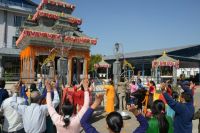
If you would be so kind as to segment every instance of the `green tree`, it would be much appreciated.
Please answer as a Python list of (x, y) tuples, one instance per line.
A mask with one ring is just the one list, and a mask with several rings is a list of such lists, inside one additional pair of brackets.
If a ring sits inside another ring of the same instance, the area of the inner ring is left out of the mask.
[(95, 71), (94, 64), (99, 63), (102, 59), (102, 55), (98, 54), (94, 55), (91, 55), (89, 66), (89, 72), (92, 73)]

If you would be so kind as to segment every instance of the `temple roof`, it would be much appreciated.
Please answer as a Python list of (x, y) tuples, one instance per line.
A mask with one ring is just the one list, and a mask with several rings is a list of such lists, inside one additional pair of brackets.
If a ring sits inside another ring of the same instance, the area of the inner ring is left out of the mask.
[(157, 59), (153, 60), (159, 62), (167, 62), (169, 61), (173, 62), (177, 62), (179, 60), (176, 60), (168, 56), (165, 51), (164, 51), (163, 55)]
[[(78, 26), (79, 25), (81, 24), (82, 20), (78, 18), (72, 16), (67, 10), (69, 7), (72, 11), (73, 10), (75, 6), (60, 0), (42, 0), (37, 9), (37, 11), (32, 18), (29, 17), (28, 21), (25, 22), (23, 27), (21, 29), (21, 33), (16, 43), (17, 46), (22, 49), (29, 45), (33, 45), (50, 46), (54, 47), (57, 44), (62, 44), (66, 47), (68, 47), (68, 45), (72, 45), (75, 47), (85, 47), (87, 50), (90, 46), (91, 45), (95, 45), (97, 41), (97, 39), (91, 38), (83, 33), (82, 32)], [(57, 7), (55, 9), (54, 6), (60, 6), (60, 8), (62, 8), (66, 9), (66, 12), (64, 12)]]
[(99, 68), (109, 68), (111, 65), (108, 63), (102, 58), (102, 59), (99, 63), (95, 64), (94, 63), (94, 67)]

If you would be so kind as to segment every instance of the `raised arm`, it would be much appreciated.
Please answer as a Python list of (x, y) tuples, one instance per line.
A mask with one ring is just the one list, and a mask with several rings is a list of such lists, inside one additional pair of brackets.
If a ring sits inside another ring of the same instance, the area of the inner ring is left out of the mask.
[[(59, 104), (60, 102), (58, 91), (57, 92), (56, 87), (53, 92), (54, 92), (54, 98), (52, 104), (55, 109)], [(51, 93), (50, 92), (50, 94), (51, 94)]]
[(58, 103), (59, 103), (59, 99), (57, 91), (54, 91), (54, 100), (52, 103), (51, 94), (51, 87), (48, 81), (45, 83), (47, 90), (47, 99), (46, 97), (47, 102), (47, 106), (49, 114), (50, 115), (52, 120), (55, 124), (60, 123), (60, 118), (59, 120), (60, 116), (56, 111), (54, 107), (56, 106), (53, 104)]
[(80, 122), (82, 127), (83, 127), (83, 128), (85, 132), (86, 133), (98, 133), (98, 131), (91, 125), (89, 121), (92, 116), (92, 115), (94, 111), (94, 109), (90, 108), (88, 108), (88, 109), (83, 116)]
[(180, 104), (182, 103), (177, 102), (172, 99), (173, 98), (169, 96), (167, 92), (164, 92), (163, 95), (168, 105), (177, 113), (181, 113), (184, 109), (184, 107)]
[[(17, 95), (15, 92), (15, 95), (14, 93), (10, 104), (12, 108), (16, 110), (19, 114), (23, 115), (25, 112), (26, 107), (27, 109), (27, 105), (25, 105), (22, 103), (18, 103), (17, 100)], [(26, 104), (25, 100), (24, 103)]]
[(139, 127), (137, 127), (135, 131), (132, 132), (135, 133), (145, 133), (148, 128), (148, 123), (145, 117), (141, 114), (140, 114), (136, 116), (137, 120), (140, 124)]
[(148, 123), (145, 117), (139, 112), (138, 111), (136, 106), (134, 105), (128, 105), (127, 107), (129, 111), (133, 113), (137, 119), (137, 120), (140, 124), (139, 127), (138, 127), (132, 132), (135, 133), (146, 133), (146, 131), (148, 127)]
[(83, 116), (80, 122), (81, 124), (81, 125), (86, 133), (98, 133), (98, 131), (91, 125), (89, 121), (92, 116), (92, 115), (94, 111), (100, 104), (103, 99), (103, 95), (97, 95), (94, 102), (91, 107), (92, 108), (88, 108), (88, 109)]
[(13, 88), (14, 93), (12, 97), (11, 103), (10, 104), (12, 108), (16, 110), (19, 114), (23, 115), (27, 106), (25, 105), (21, 105), (17, 103), (17, 93), (18, 93), (20, 88), (19, 84), (15, 84), (17, 85), (14, 85), (14, 90)]
[(81, 118), (88, 108), (89, 106), (89, 93), (90, 92), (86, 91), (84, 93), (84, 102), (83, 106), (79, 112), (78, 115), (80, 118), (81, 120)]

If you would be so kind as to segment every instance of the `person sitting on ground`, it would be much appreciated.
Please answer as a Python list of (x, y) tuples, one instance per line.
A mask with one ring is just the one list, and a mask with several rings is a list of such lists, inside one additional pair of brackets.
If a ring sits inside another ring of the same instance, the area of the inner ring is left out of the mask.
[(193, 119), (194, 120), (199, 119), (198, 129), (198, 133), (200, 133), (200, 109), (194, 114)]
[[(97, 94), (94, 102), (91, 106), (86, 112), (82, 118), (81, 120), (81, 124), (83, 128), (86, 133), (98, 133), (98, 131), (89, 123), (89, 119), (91, 118), (94, 111), (101, 103), (103, 99), (103, 95), (101, 94)], [(123, 125), (123, 120), (121, 114), (117, 112), (112, 112), (108, 114), (106, 120), (108, 127), (109, 132), (112, 133), (120, 133), (122, 128), (123, 128), (124, 124)], [(140, 126), (133, 132), (136, 133), (145, 133), (147, 128), (148, 128), (148, 124), (146, 119), (145, 119), (143, 115), (140, 114), (137, 110), (136, 106), (132, 105), (130, 106), (128, 106), (129, 111), (133, 112), (133, 113), (136, 117), (140, 124)]]
[(6, 98), (8, 98), (9, 97), (9, 93), (8, 92), (5, 88), (5, 80), (1, 79), (0, 80), (0, 107), (2, 103)]
[[(11, 103), (11, 107), (15, 109), (18, 113), (22, 115), (24, 127), (25, 132), (28, 133), (41, 133), (45, 132), (46, 128), (46, 117), (48, 114), (48, 110), (47, 105), (41, 105), (39, 104), (41, 99), (40, 100), (40, 95), (39, 91), (34, 91), (32, 92), (31, 93), (31, 103), (29, 106), (25, 105), (20, 105), (17, 103), (17, 99), (16, 94), (13, 95)], [(56, 91), (54, 91), (54, 95), (53, 106), (56, 107), (57, 107), (60, 101), (59, 99), (58, 92)], [(17, 93), (19, 90), (19, 86), (17, 86), (16, 89)]]
[(62, 115), (60, 115), (57, 113), (52, 105), (51, 100), (51, 96), (50, 91), (51, 93), (51, 87), (49, 83), (47, 82), (46, 81), (47, 93), (47, 100), (48, 110), (50, 115), (53, 122), (56, 126), (57, 130), (57, 133), (79, 133), (81, 125), (80, 126), (80, 121), (83, 115), (86, 111), (89, 106), (89, 98), (88, 85), (88, 81), (86, 78), (83, 82), (84, 92), (84, 102), (83, 106), (79, 112), (75, 115), (73, 114), (74, 108), (73, 104), (70, 103), (70, 102), (67, 104), (63, 104), (61, 109)]
[[(1, 110), (3, 113), (4, 118), (3, 127), (3, 132), (6, 133), (25, 133), (23, 125), (22, 117), (17, 111), (12, 108), (10, 102), (11, 104), (12, 98), (13, 97), (8, 97), (10, 98), (5, 99), (2, 104), (1, 106)], [(17, 103), (20, 105), (25, 105), (25, 99), (21, 97), (17, 97)], [(15, 89), (13, 89), (17, 86), (15, 85), (12, 90), (13, 94), (15, 91)]]
[(156, 100), (155, 102), (154, 100), (152, 107), (151, 112), (152, 110), (152, 116), (149, 120), (148, 122), (149, 126), (146, 133), (173, 133), (173, 122), (171, 117), (167, 116), (166, 117), (165, 109), (165, 105), (163, 101), (161, 100)]
[(161, 88), (163, 92), (163, 94), (168, 105), (175, 111), (174, 124), (174, 133), (192, 133), (192, 120), (194, 113), (193, 99), (192, 92), (189, 87), (189, 82), (187, 81), (182, 82), (182, 80), (179, 84), (181, 85), (181, 88), (185, 91), (181, 93), (180, 102), (175, 101), (170, 97), (166, 91), (166, 89), (165, 85), (162, 86), (165, 86)]

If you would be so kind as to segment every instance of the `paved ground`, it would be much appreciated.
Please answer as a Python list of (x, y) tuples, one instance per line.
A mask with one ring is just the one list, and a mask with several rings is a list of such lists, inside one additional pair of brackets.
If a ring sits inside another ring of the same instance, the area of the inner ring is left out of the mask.
[[(93, 119), (92, 120), (93, 125), (92, 123), (92, 125), (96, 127), (96, 128), (99, 132), (104, 133), (108, 132), (106, 123), (105, 119), (106, 117), (106, 113), (102, 113), (104, 114), (99, 115), (95, 115)], [(138, 122), (137, 121), (133, 115), (129, 113), (131, 117), (132, 118), (128, 120), (124, 120), (124, 127), (122, 131), (122, 133), (132, 133), (133, 130), (138, 126)], [(195, 109), (198, 110), (196, 109), (200, 108), (200, 87), (198, 87), (197, 91), (196, 89), (195, 100), (196, 105)], [(196, 121), (193, 121), (193, 133), (198, 133), (198, 120), (194, 120)], [(98, 114), (100, 112), (96, 113)]]

